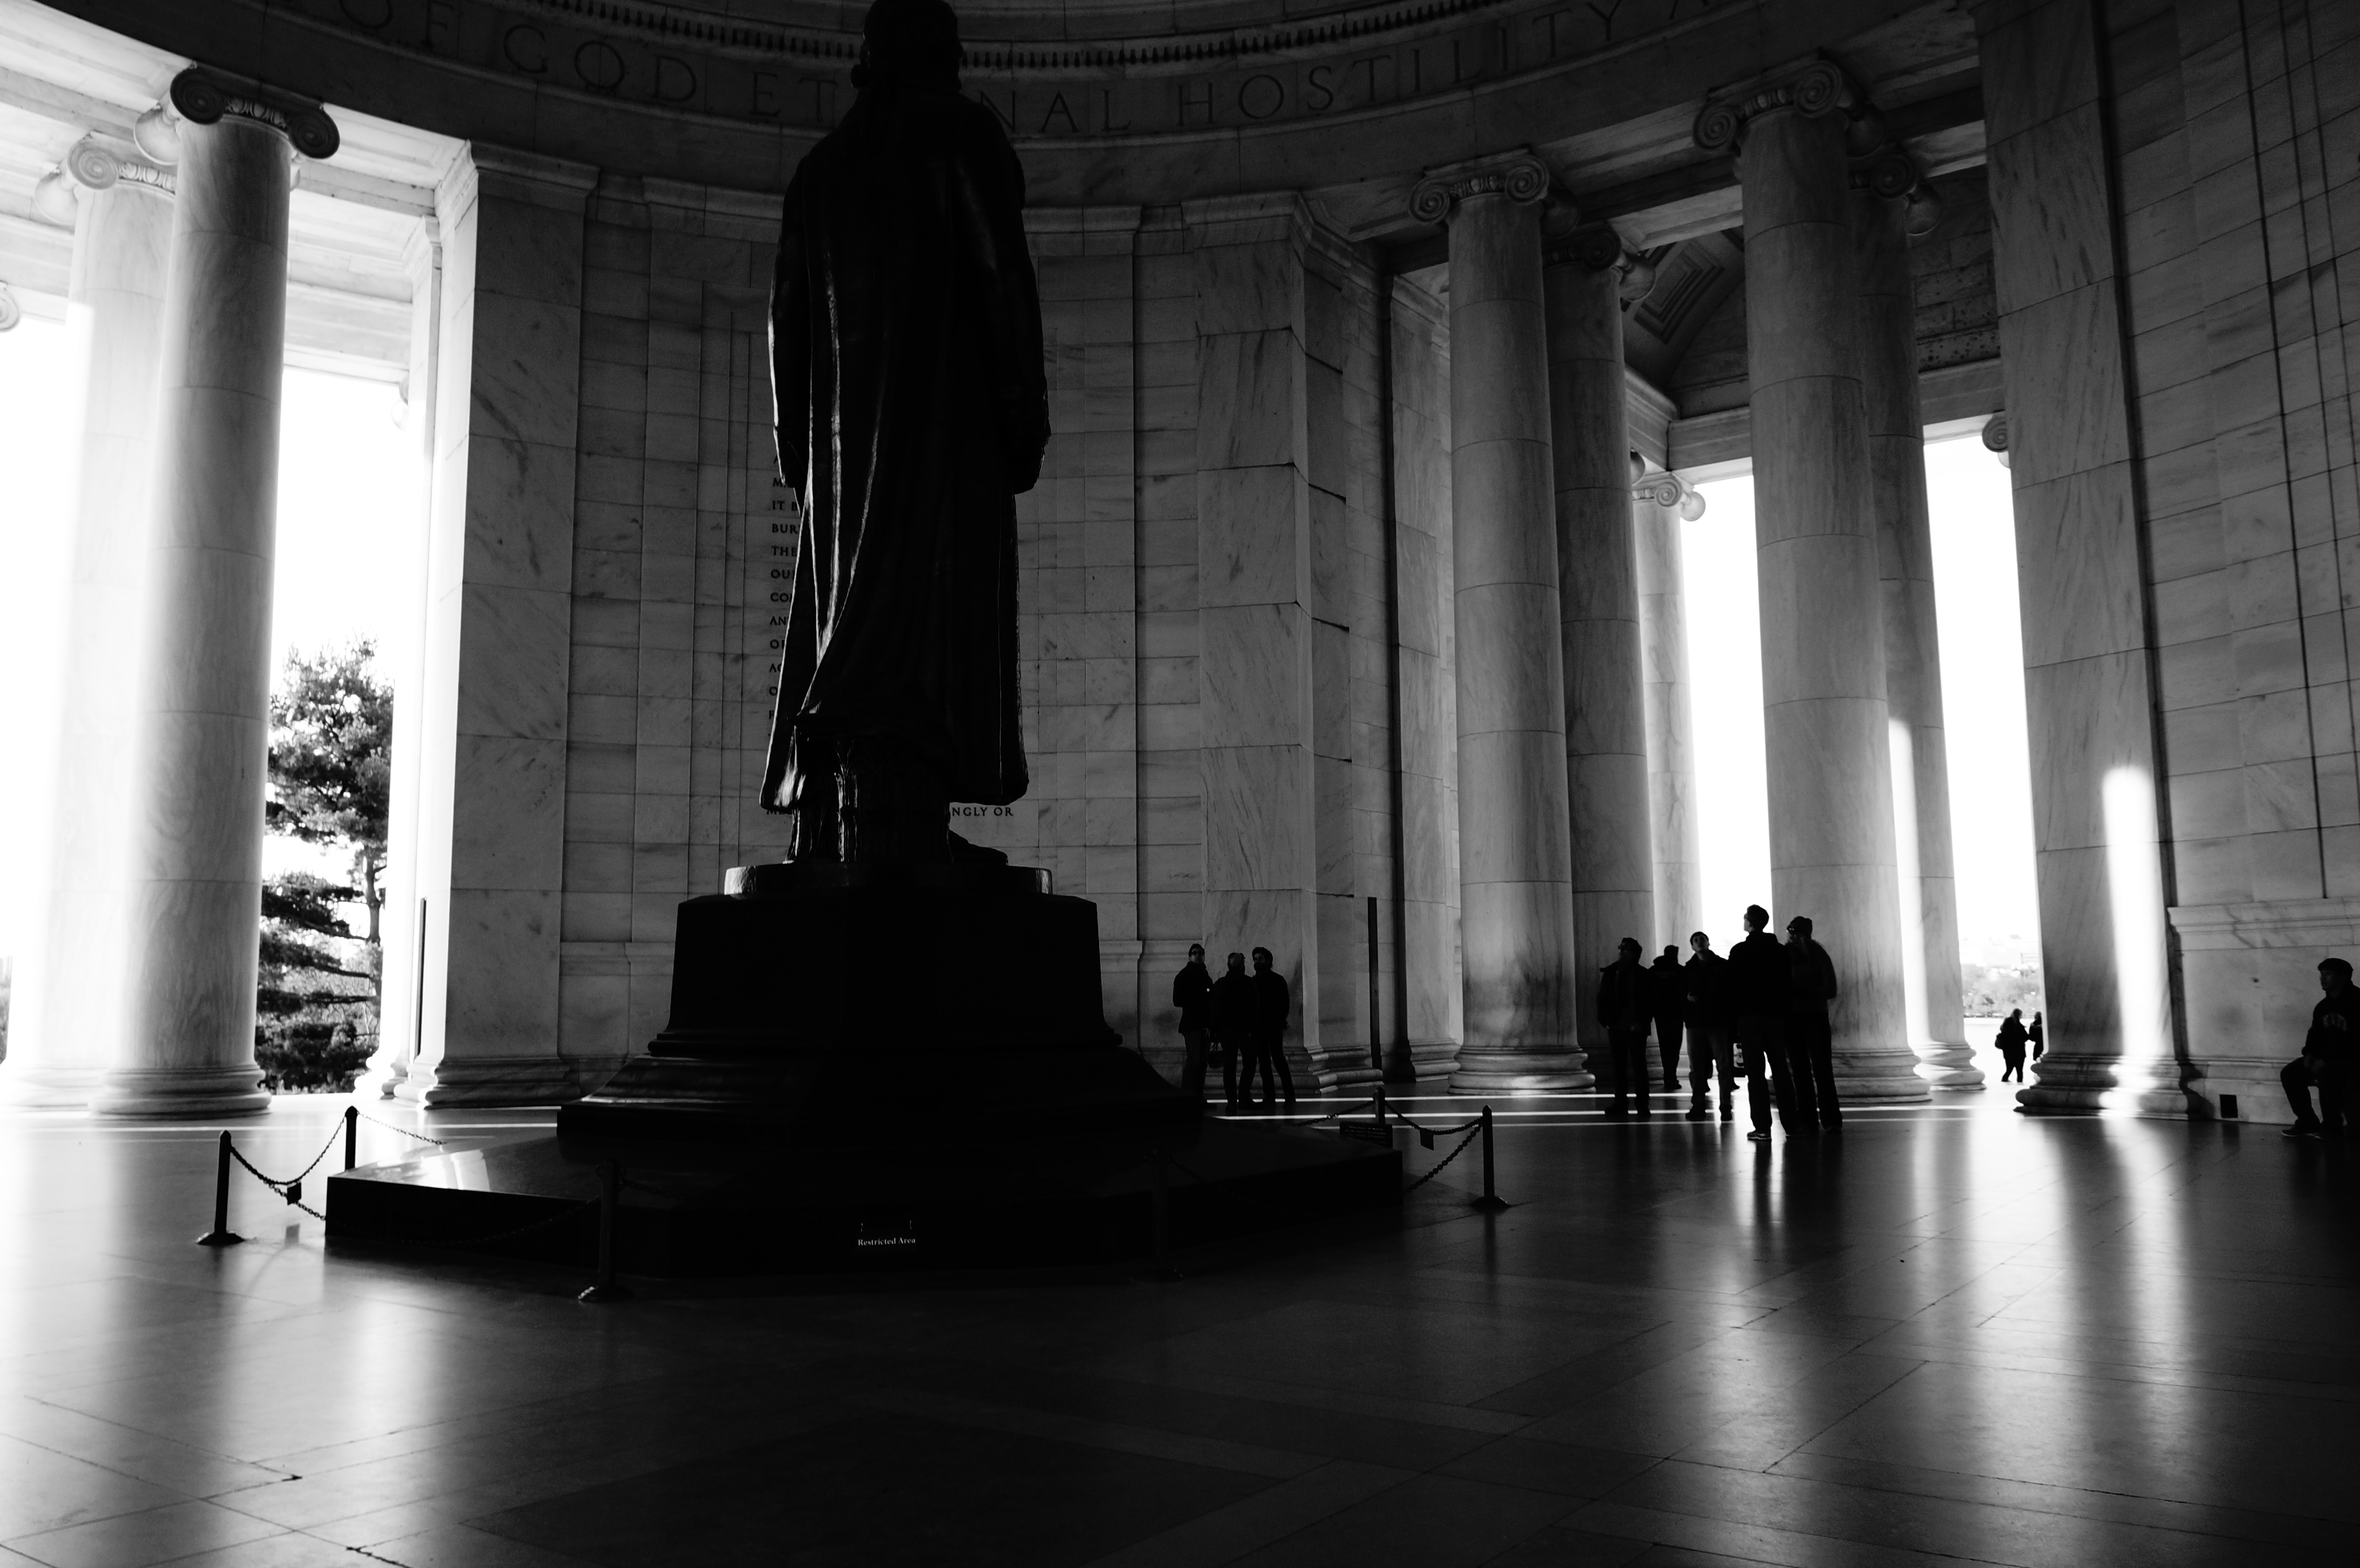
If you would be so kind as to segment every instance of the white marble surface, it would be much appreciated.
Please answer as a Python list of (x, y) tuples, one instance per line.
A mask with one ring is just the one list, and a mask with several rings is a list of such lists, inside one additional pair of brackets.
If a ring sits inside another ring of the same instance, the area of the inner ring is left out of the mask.
[(1775, 923), (1806, 914), (1836, 963), (1840, 992), (1830, 1010), (1840, 1086), (1847, 1099), (1872, 1101), (1926, 1097), (1908, 1043), (1901, 949), (1877, 550), (1859, 365), (1841, 120), (1779, 110), (1749, 122), (1741, 166), (1748, 218), (1746, 285)]
[(1680, 523), (1677, 510), (1644, 500), (1632, 503), (1640, 596), (1648, 765), (1648, 789), (1656, 946), (1686, 943), (1690, 933), (1702, 927), (1701, 856), (1696, 805), (1692, 719), (1684, 604)]
[(26, 889), (28, 942), (15, 963), (7, 1060), (0, 1067), (0, 1100), (42, 1106), (84, 1104), (117, 1037), (125, 982), (124, 898), (136, 716), (132, 697), (155, 435), (156, 397), (172, 215), (170, 200), (149, 186), (123, 182), (80, 196), (67, 318), (79, 374), (80, 447), (69, 455), (75, 467), (56, 700), (47, 735), (26, 746), (25, 757), (48, 776), (40, 819), (27, 824), (34, 884)]
[(1464, 1036), (1452, 1087), (1471, 1093), (1586, 1083), (1578, 1044), (1565, 739), (1565, 693), (1552, 474), (1546, 343), (1537, 210), (1495, 191), (1460, 201), (1449, 217), (1453, 550)]
[(269, 624), (287, 257), (290, 145), (279, 132), (232, 115), (211, 126), (183, 125), (162, 326), (153, 504), (148, 516), (136, 666), (126, 877), (126, 995), (93, 1109), (125, 1116), (207, 1116), (257, 1111), (267, 1105), (253, 1055), (262, 824), (270, 672)]

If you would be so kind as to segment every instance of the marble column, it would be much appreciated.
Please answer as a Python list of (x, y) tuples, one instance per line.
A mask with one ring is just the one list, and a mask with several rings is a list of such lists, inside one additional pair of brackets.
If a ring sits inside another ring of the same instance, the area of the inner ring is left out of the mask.
[(1579, 1087), (1590, 1083), (1575, 1031), (1581, 987), (1575, 973), (1557, 551), (1553, 520), (1551, 436), (1539, 209), (1549, 178), (1539, 160), (1523, 155), (1435, 172), (1412, 195), (1414, 216), (1448, 224), (1454, 594), (1464, 1034), (1451, 1088), (1470, 1093)]
[[(1566, 727), (1575, 976), (1587, 977), (1614, 962), (1624, 936), (1652, 949), (1655, 922), (1639, 589), (1633, 519), (1620, 286), (1623, 260), (1622, 242), (1611, 227), (1593, 223), (1546, 245), (1544, 273)], [(1603, 1050), (1607, 1043), (1592, 1007), (1577, 1007), (1578, 1029), (1586, 1052)]]
[(48, 790), (27, 832), (38, 850), (28, 898), (28, 948), (16, 966), (8, 1057), (0, 1069), (0, 1102), (56, 1107), (85, 1105), (105, 1065), (122, 999), (123, 887), (132, 742), (133, 630), (137, 622), (167, 266), (173, 218), (170, 174), (130, 150), (89, 137), (71, 151), (65, 167), (80, 187), (67, 308), (82, 420), (62, 610), (63, 634), (49, 742), (41, 757)]
[[(1659, 474), (1656, 485), (1633, 488), (1632, 506), (1640, 608), (1656, 944), (1685, 944), (1690, 933), (1705, 925), (1694, 771), (1690, 688), (1688, 666), (1683, 588), (1682, 518), (1702, 515), (1703, 499), (1667, 474)], [(1667, 485), (1669, 499), (1658, 498)]]
[(93, 1111), (130, 1116), (214, 1116), (265, 1109), (254, 1042), (270, 659), (269, 631), (292, 152), (327, 158), (338, 143), (334, 125), (317, 106), (198, 68), (174, 79), (171, 98), (184, 118), (161, 340), (158, 435), (133, 689), (135, 727), (126, 853), (126, 990), (110, 1067), (93, 1099)]
[(1962, 985), (1938, 633), (1908, 245), (1912, 229), (1922, 234), (1937, 212), (1928, 197), (1917, 199), (1917, 170), (1898, 149), (1887, 149), (1852, 174), (1852, 212), (1858, 285), (1859, 343), (1871, 485), (1880, 560), (1907, 1038), (1919, 1061), (1918, 1075), (1941, 1087), (1976, 1087), (1984, 1081), (1964, 1035)]
[(1908, 1045), (1903, 981), (1879, 566), (1857, 349), (1849, 218), (1844, 78), (1833, 65), (1819, 61), (1744, 98), (1709, 104), (1698, 122), (1698, 141), (1710, 151), (1737, 144), (1745, 216), (1748, 342), (1775, 923), (1806, 914), (1835, 963), (1841, 991), (1831, 1009), (1836, 1075), (1846, 1098), (1856, 1101), (1922, 1099), (1929, 1094)]

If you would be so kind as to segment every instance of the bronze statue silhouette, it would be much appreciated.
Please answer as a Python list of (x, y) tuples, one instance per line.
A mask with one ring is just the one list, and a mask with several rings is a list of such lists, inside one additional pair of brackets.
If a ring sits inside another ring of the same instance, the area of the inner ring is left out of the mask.
[(1014, 497), (1035, 485), (1049, 433), (1038, 295), (1022, 222), (1023, 170), (994, 114), (959, 94), (957, 19), (944, 0), (877, 0), (866, 17), (856, 102), (841, 124), (804, 158), (786, 193), (770, 323), (780, 474), (803, 503), (799, 544), (761, 804), (794, 815), (790, 859), (859, 863), (945, 860), (953, 852), (948, 803), (1009, 804), (1028, 788), (1018, 708)]

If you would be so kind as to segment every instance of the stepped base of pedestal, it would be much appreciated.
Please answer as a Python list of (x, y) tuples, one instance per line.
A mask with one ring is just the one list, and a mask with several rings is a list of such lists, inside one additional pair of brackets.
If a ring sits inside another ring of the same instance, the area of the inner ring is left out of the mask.
[(708, 1145), (639, 1138), (542, 1138), (339, 1172), (327, 1181), (328, 1236), (338, 1243), (395, 1244), (590, 1268), (597, 1262), (598, 1166), (612, 1160), (624, 1169), (615, 1247), (620, 1272), (674, 1277), (802, 1275), (1104, 1265), (1146, 1255), (1153, 1248), (1153, 1191), (1158, 1160), (1164, 1161), (1169, 1247), (1179, 1248), (1388, 1207), (1401, 1197), (1401, 1154), (1324, 1133), (1208, 1121), (1181, 1128), (1065, 1138), (1040, 1122), (983, 1143)]
[(1448, 1084), (1452, 1094), (1476, 1094), (1579, 1090), (1592, 1087), (1597, 1080), (1587, 1066), (1585, 1053), (1578, 1049), (1531, 1052), (1460, 1050)]
[(2016, 1094), (2019, 1107), (2027, 1113), (2070, 1115), (2108, 1114), (2171, 1118), (2191, 1115), (2191, 1095), (2176, 1083), (2158, 1080), (2159, 1075), (2149, 1064), (2112, 1059), (2076, 1057), (2054, 1051), (2031, 1068), (2035, 1081)]
[(583, 1091), (569, 1061), (552, 1056), (448, 1059), (430, 1063), (413, 1063), (404, 1079), (393, 1086), (393, 1097), (428, 1108), (464, 1106), (508, 1106), (561, 1104), (576, 1099)]
[(1837, 1051), (1833, 1051), (1833, 1074), (1840, 1097), (1844, 1105), (1924, 1103), (1931, 1099), (1930, 1086), (1917, 1072), (1918, 1060), (1914, 1052), (1904, 1050)]
[(1920, 1044), (1915, 1048), (1918, 1062), (1915, 1071), (1918, 1077), (1936, 1088), (1970, 1088), (1984, 1086), (1986, 1076), (1984, 1070), (1974, 1062), (1972, 1050), (1962, 1041)]
[(141, 1119), (208, 1119), (257, 1114), (268, 1109), (271, 1096), (260, 1087), (260, 1069), (249, 1063), (239, 1068), (118, 1069), (104, 1073), (87, 1102), (93, 1115)]
[(34, 1109), (79, 1109), (88, 1105), (104, 1074), (98, 1068), (44, 1067), (27, 1062), (0, 1062), (0, 1105)]

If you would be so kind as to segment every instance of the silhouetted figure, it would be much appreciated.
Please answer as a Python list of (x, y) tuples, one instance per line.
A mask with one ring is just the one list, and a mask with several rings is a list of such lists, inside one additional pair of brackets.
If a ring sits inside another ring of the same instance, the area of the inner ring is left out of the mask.
[(1635, 1092), (1637, 1116), (1651, 1116), (1650, 1079), (1645, 1049), (1653, 1006), (1650, 973), (1641, 961), (1642, 949), (1635, 939), (1626, 937), (1620, 941), (1617, 962), (1601, 969), (1596, 1006), (1598, 1023), (1606, 1030), (1612, 1099), (1605, 1114), (1617, 1120), (1632, 1114), (1627, 1096)]
[[(2360, 992), (2352, 985), (2353, 966), (2342, 958), (2329, 957), (2318, 964), (2323, 996), (2315, 1007), (2301, 1055), (2282, 1071), (2281, 1079), (2295, 1114), (2294, 1123), (2285, 1130), (2285, 1137), (2341, 1138), (2350, 1134), (2350, 1096), (2360, 1056)], [(2313, 1114), (2311, 1088), (2319, 1087), (2319, 1111)]]
[(1830, 956), (1812, 939), (1813, 922), (1808, 917), (1794, 916), (1787, 926), (1790, 975), (1788, 1056), (1799, 1081), (1806, 1080), (1822, 1128), (1839, 1130), (1842, 1117), (1832, 1070), (1831, 1032), (1829, 1007), (1838, 994), (1837, 978)]
[(2030, 1060), (2038, 1063), (2045, 1054), (2045, 1029), (2042, 1012), (2036, 1011), (2027, 1029), (2027, 1036), (2030, 1045)]
[(1649, 967), (1652, 1018), (1664, 1073), (1664, 1089), (1676, 1092), (1678, 1086), (1677, 1069), (1685, 1011), (1685, 982), (1677, 945), (1668, 945)]
[(2023, 1073), (2029, 1037), (2019, 1008), (2012, 1010), (1999, 1027), (1994, 1044), (2004, 1059), (2004, 1070), (1999, 1080), (2023, 1082)]
[(1817, 1120), (1808, 1079), (1793, 1071), (1787, 1052), (1786, 1036), (1791, 985), (1789, 956), (1766, 929), (1768, 915), (1760, 906), (1749, 906), (1743, 916), (1747, 936), (1733, 948), (1727, 960), (1736, 1043), (1743, 1048), (1752, 1127), (1747, 1138), (1758, 1141), (1768, 1140), (1774, 1094), (1780, 1124), (1790, 1135), (1817, 1133)]
[(1246, 973), (1244, 953), (1233, 952), (1227, 955), (1224, 975), (1213, 984), (1211, 998), (1212, 1034), (1222, 1055), (1225, 1103), (1231, 1112), (1251, 1105), (1250, 1066), (1254, 1029), (1255, 999), (1251, 977)]
[(1203, 1098), (1211, 1019), (1212, 978), (1205, 964), (1205, 951), (1201, 944), (1190, 945), (1187, 963), (1173, 981), (1172, 1002), (1179, 1016), (1178, 1028), (1184, 1043), (1183, 1092), (1196, 1098)]
[(1684, 968), (1687, 1035), (1690, 1067), (1691, 1105), (1685, 1119), (1699, 1121), (1711, 1119), (1710, 1082), (1717, 1070), (1721, 1090), (1720, 1120), (1733, 1119), (1734, 1081), (1728, 961), (1713, 952), (1707, 932), (1696, 931), (1689, 940), (1693, 955)]
[(1292, 997), (1288, 982), (1273, 968), (1273, 955), (1267, 948), (1252, 949), (1254, 970), (1251, 982), (1254, 991), (1252, 1057), (1247, 1075), (1249, 1093), (1254, 1067), (1260, 1070), (1264, 1107), (1277, 1105), (1281, 1094), (1288, 1109), (1295, 1105), (1295, 1095), (1283, 1042), (1291, 1014)]
[(785, 196), (772, 302), (772, 373), (780, 476), (803, 501), (761, 805), (793, 815), (790, 859), (858, 863), (948, 859), (948, 802), (1011, 803), (1028, 788), (1018, 708), (1015, 496), (1035, 485), (1049, 432), (1040, 308), (1023, 223), (1024, 173), (995, 114), (960, 93), (957, 19), (944, 0), (879, 0), (867, 13), (855, 102), (839, 125), (802, 158)]

